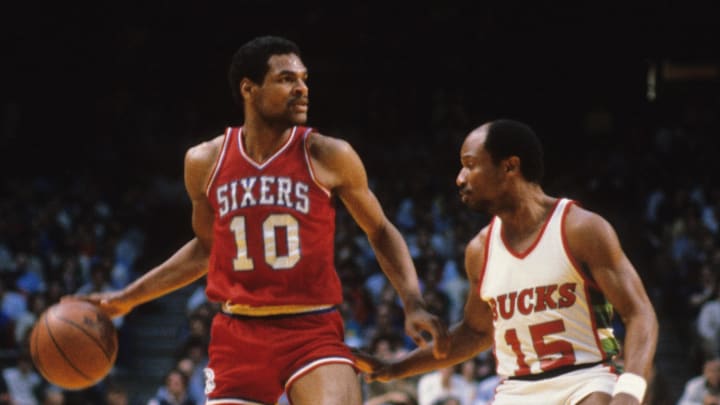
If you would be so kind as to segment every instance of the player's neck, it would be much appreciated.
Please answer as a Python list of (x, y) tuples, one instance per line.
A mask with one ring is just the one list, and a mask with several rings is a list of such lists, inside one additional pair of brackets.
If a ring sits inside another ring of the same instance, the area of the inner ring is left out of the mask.
[(502, 218), (504, 234), (511, 239), (521, 239), (528, 236), (534, 235), (543, 225), (555, 205), (556, 199), (546, 195), (539, 186), (532, 184), (515, 198), (515, 203), (503, 213), (499, 215)]
[(285, 144), (292, 132), (292, 127), (282, 126), (273, 126), (261, 124), (254, 122), (245, 122), (242, 129), (242, 140), (244, 149), (250, 158), (259, 163), (262, 163), (273, 155)]

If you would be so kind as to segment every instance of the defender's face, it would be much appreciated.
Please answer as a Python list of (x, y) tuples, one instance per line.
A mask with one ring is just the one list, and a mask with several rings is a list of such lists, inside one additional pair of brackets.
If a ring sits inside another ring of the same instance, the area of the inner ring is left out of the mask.
[(307, 85), (308, 73), (306, 68), (299, 57), (294, 54), (272, 55), (268, 61), (269, 69), (254, 98), (254, 104), (259, 114), (269, 121), (277, 121), (292, 125), (304, 124), (307, 120), (307, 114), (309, 106), (309, 89)]
[(462, 167), (456, 178), (456, 183), (459, 188), (460, 197), (463, 203), (473, 210), (492, 213), (494, 204), (498, 198), (502, 182), (502, 174), (500, 168), (493, 164), (491, 157), (484, 147), (485, 140), (487, 136), (487, 127), (483, 126), (468, 135), (461, 148), (460, 158)]

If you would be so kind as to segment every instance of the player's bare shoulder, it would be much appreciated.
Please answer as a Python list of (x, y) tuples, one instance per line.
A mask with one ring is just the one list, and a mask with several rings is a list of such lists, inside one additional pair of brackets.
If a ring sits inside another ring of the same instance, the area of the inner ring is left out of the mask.
[(576, 204), (572, 204), (568, 209), (564, 224), (564, 230), (568, 238), (582, 238), (596, 236), (599, 231), (602, 234), (606, 232), (612, 231), (612, 227), (607, 220), (600, 215), (592, 211), (586, 209)]
[(308, 138), (308, 149), (312, 158), (320, 162), (331, 164), (335, 161), (342, 161), (343, 155), (355, 153), (351, 145), (347, 141), (334, 137), (321, 134), (317, 132), (312, 132)]
[(585, 262), (591, 256), (602, 253), (606, 253), (614, 249), (618, 246), (618, 239), (614, 229), (610, 223), (600, 215), (594, 212), (581, 207), (576, 204), (572, 204), (569, 208), (563, 224), (563, 228), (565, 240), (569, 249), (569, 253), (581, 262)]
[(185, 180), (188, 191), (194, 194), (203, 192), (209, 178), (217, 160), (223, 145), (224, 135), (219, 135), (212, 139), (193, 146), (188, 149), (185, 155)]
[(321, 184), (331, 190), (346, 183), (349, 175), (359, 175), (364, 176), (365, 172), (359, 157), (348, 141), (314, 132), (307, 139), (307, 145), (310, 157), (317, 177)]
[(214, 165), (221, 150), (224, 138), (224, 135), (219, 135), (210, 140), (197, 144), (189, 148), (186, 153), (185, 158), (185, 163), (195, 166)]

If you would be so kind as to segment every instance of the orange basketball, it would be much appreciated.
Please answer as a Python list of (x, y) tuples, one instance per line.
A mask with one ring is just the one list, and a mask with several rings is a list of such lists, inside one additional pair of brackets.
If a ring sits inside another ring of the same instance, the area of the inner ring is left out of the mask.
[(116, 359), (118, 350), (117, 333), (111, 319), (102, 312), (97, 306), (85, 301), (75, 300), (67, 300), (56, 304), (47, 309), (40, 317), (33, 328), (30, 338), (30, 350), (33, 362), (38, 370), (49, 382), (66, 389), (83, 389), (98, 383), (110, 372)]

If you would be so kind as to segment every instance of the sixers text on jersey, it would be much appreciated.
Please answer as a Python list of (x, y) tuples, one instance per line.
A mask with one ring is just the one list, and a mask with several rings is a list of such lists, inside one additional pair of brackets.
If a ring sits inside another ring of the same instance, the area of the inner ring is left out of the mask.
[(250, 207), (258, 205), (276, 205), (292, 208), (304, 214), (308, 214), (310, 207), (310, 201), (307, 194), (310, 187), (305, 183), (300, 181), (295, 182), (288, 177), (264, 176), (243, 178), (219, 185), (216, 189), (216, 197), (219, 204), (219, 213), (221, 217), (240, 208)]

